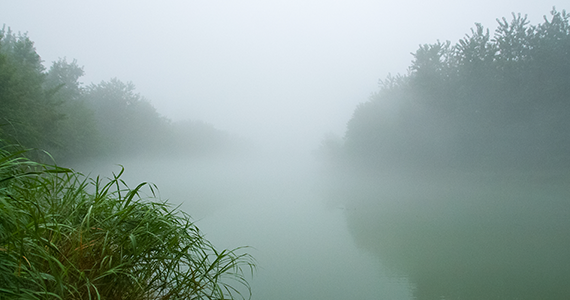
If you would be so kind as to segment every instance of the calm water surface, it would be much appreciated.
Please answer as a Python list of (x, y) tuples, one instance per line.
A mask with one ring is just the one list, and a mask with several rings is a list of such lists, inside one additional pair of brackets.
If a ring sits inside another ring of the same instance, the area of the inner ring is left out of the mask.
[[(345, 174), (323, 177), (309, 157), (267, 156), (260, 155), (230, 159), (190, 160), (176, 159), (121, 161), (126, 168), (125, 178), (133, 185), (143, 181), (151, 181), (159, 186), (162, 198), (169, 199), (191, 215), (207, 238), (220, 248), (252, 247), (249, 251), (257, 260), (259, 269), (251, 281), (254, 300), (307, 299), (391, 299), (395, 300), (468, 299), (570, 299), (570, 175), (544, 172), (517, 173), (405, 172), (362, 177)], [(93, 173), (106, 174), (121, 169), (116, 166), (99, 164)]]
[[(141, 181), (151, 181), (159, 186), (161, 197), (178, 204), (195, 219), (197, 225), (207, 238), (219, 248), (233, 248), (246, 245), (251, 247), (248, 251), (254, 256), (258, 264), (257, 272), (251, 280), (253, 300), (330, 299), (388, 299), (403, 300), (412, 299), (409, 283), (405, 276), (395, 276), (384, 269), (378, 257), (369, 251), (358, 247), (348, 229), (344, 204), (332, 203), (326, 199), (328, 193), (323, 191), (324, 182), (320, 179), (311, 158), (291, 158), (277, 160), (264, 156), (235, 160), (170, 160), (120, 161), (125, 167), (125, 179), (134, 186)], [(121, 168), (112, 164), (100, 165), (96, 168), (90, 167), (93, 174), (110, 174), (111, 170), (117, 172)]]

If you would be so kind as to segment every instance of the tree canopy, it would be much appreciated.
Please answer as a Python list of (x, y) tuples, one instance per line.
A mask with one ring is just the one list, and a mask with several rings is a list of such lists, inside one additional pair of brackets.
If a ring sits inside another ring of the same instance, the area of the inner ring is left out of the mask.
[(498, 25), (493, 35), (480, 24), (453, 46), (450, 41), (421, 45), (413, 55), (413, 61), (406, 75), (390, 76), (381, 82), (380, 91), (358, 107), (349, 123), (345, 137), (344, 153), (353, 163), (377, 169), (401, 167), (512, 169), (560, 168), (570, 166), (570, 95), (570, 33), (569, 14), (553, 9), (549, 18), (545, 17), (542, 24), (530, 25), (525, 15), (513, 14), (511, 20), (497, 19)]
[[(50, 164), (55, 159), (59, 165), (105, 156), (173, 154), (190, 156), (221, 149), (230, 144), (228, 135), (202, 123), (189, 122), (184, 125), (161, 116), (149, 101), (136, 92), (134, 84), (115, 79), (85, 86), (79, 81), (85, 71), (75, 60), (59, 59), (46, 69), (31, 40), (24, 34), (15, 34), (4, 26), (0, 31), (0, 299), (245, 299), (251, 292), (245, 276), (246, 269), (253, 272), (254, 260), (240, 249), (218, 250), (205, 239), (188, 215), (155, 196), (156, 186), (144, 183), (130, 189), (119, 174), (105, 180), (86, 177), (69, 169), (46, 164), (43, 153), (48, 153)], [(22, 151), (30, 147), (46, 151)]]
[(80, 80), (85, 72), (75, 59), (70, 62), (65, 58), (61, 58), (46, 69), (32, 42), (26, 34), (16, 34), (4, 26), (0, 31), (0, 139), (32, 148), (46, 150), (60, 163), (64, 163), (87, 159), (91, 157), (134, 155), (142, 154), (201, 155), (208, 153), (219, 153), (221, 149), (234, 147), (238, 144), (225, 133), (198, 122), (174, 122), (159, 114), (152, 104), (137, 92), (133, 83), (125, 82), (115, 78), (95, 84), (84, 85)]

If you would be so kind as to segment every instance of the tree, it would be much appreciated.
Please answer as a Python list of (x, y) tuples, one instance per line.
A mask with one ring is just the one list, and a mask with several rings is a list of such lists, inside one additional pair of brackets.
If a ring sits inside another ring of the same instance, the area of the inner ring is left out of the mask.
[(129, 82), (125, 83), (115, 78), (96, 84), (85, 86), (79, 81), (84, 72), (75, 59), (69, 62), (64, 58), (52, 63), (51, 67), (46, 71), (32, 41), (24, 34), (15, 34), (4, 27), (0, 32), (0, 138), (28, 147), (46, 150), (59, 162), (68, 163), (92, 156), (111, 155), (125, 155), (171, 153), (175, 152), (192, 155), (216, 152), (234, 142), (228, 135), (198, 122), (182, 126), (176, 125), (158, 113), (151, 103), (135, 91), (135, 85)]
[(454, 46), (441, 43), (420, 46), (408, 74), (383, 81), (379, 92), (357, 107), (348, 124), (340, 157), (342, 172), (350, 174), (341, 178), (343, 186), (333, 191), (345, 199), (347, 221), (357, 243), (381, 257), (384, 265), (408, 278), (416, 299), (568, 299), (570, 294), (568, 282), (570, 278), (568, 249), (570, 242), (567, 233), (554, 229), (568, 227), (569, 195), (566, 187), (570, 162), (570, 34), (569, 15), (555, 10), (542, 24), (530, 25), (526, 18), (513, 14), (512, 20), (500, 19), (493, 35), (480, 24)]
[[(501, 18), (493, 36), (480, 24), (454, 46), (447, 42), (419, 46), (408, 74), (396, 80), (389, 79), (371, 99), (358, 107), (349, 123), (345, 137), (346, 154), (356, 161), (362, 161), (362, 165), (375, 166), (414, 164), (420, 166), (467, 168), (548, 168), (570, 166), (570, 140), (566, 133), (570, 128), (570, 109), (568, 98), (570, 91), (570, 30), (568, 13), (553, 10), (551, 19), (532, 27), (524, 16), (513, 14), (511, 22)], [(384, 163), (371, 164), (372, 161)]]
[(0, 118), (1, 130), (0, 134), (3, 138), (19, 142), (29, 147), (36, 147), (41, 148), (50, 144), (58, 121), (62, 119), (62, 115), (58, 110), (59, 103), (54, 96), (54, 90), (44, 90), (43, 85), (45, 78), (44, 69), (40, 57), (36, 52), (32, 41), (25, 35), (16, 35), (4, 28), (0, 32), (0, 69), (2, 76), (0, 83), (0, 104)]
[(132, 154), (147, 150), (154, 150), (162, 144), (166, 136), (165, 131), (169, 122), (166, 118), (160, 116), (156, 110), (148, 101), (135, 91), (135, 85), (129, 82), (125, 83), (114, 78), (107, 82), (103, 81), (97, 85), (92, 84), (86, 88), (85, 95), (88, 105), (94, 112), (98, 130), (104, 139), (104, 146), (107, 153), (124, 154), (128, 152)]
[(64, 158), (66, 162), (78, 159), (96, 155), (100, 150), (101, 137), (98, 131), (93, 111), (88, 106), (85, 99), (84, 90), (79, 80), (84, 74), (83, 68), (78, 65), (76, 59), (70, 63), (64, 58), (53, 63), (46, 75), (46, 79), (44, 83), (44, 89), (54, 92), (53, 96), (59, 104), (58, 110), (63, 116), (58, 125), (54, 134), (52, 143), (56, 146), (46, 149), (61, 162)]

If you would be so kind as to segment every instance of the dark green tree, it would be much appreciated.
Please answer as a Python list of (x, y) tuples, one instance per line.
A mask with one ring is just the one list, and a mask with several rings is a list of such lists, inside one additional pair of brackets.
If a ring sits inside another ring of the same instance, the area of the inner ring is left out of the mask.
[(31, 147), (43, 148), (50, 145), (58, 122), (64, 116), (57, 110), (60, 103), (54, 95), (56, 90), (46, 90), (43, 86), (45, 78), (44, 68), (40, 57), (36, 52), (32, 41), (25, 35), (20, 34), (16, 35), (4, 27), (0, 32), (0, 104), (0, 135), (4, 138)]

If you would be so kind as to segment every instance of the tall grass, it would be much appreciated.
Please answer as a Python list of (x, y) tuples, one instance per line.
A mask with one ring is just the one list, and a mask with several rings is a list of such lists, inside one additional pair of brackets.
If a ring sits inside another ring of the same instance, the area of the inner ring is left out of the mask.
[(0, 299), (228, 299), (245, 298), (252, 295), (245, 275), (255, 269), (253, 259), (240, 248), (218, 251), (203, 236), (187, 214), (158, 199), (155, 195), (156, 186), (144, 183), (130, 189), (121, 178), (123, 171), (107, 179), (89, 178), (67, 169), (38, 164), (22, 157), (22, 152), (4, 149), (0, 149)]

